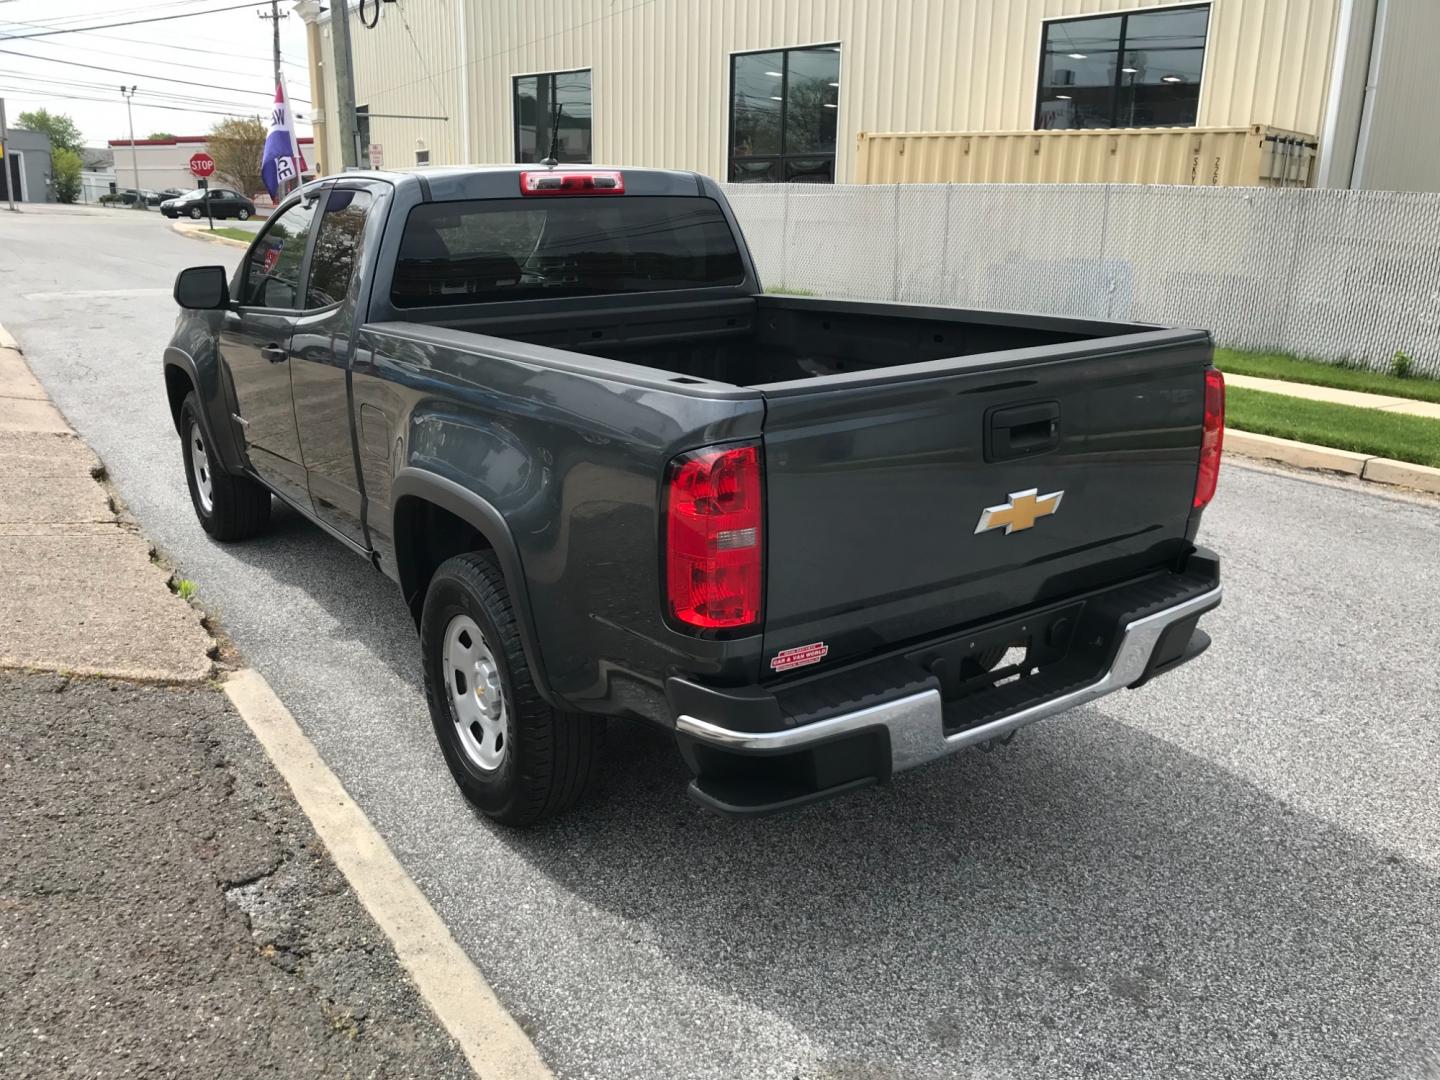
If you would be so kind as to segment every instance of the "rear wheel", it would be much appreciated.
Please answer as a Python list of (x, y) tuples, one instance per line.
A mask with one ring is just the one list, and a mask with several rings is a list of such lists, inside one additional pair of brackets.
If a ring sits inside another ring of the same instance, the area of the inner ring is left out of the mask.
[(194, 220), (198, 220), (204, 216), (201, 209), (198, 207), (192, 207), (188, 212), (189, 217)]
[(217, 540), (230, 541), (245, 539), (262, 533), (270, 525), (271, 497), (269, 491), (251, 477), (229, 474), (215, 455), (201, 417), (198, 396), (192, 391), (182, 403), (180, 428), (183, 441), (183, 461), (189, 489), (196, 515), (205, 531)]
[(431, 716), (446, 763), (465, 797), (490, 818), (507, 825), (529, 825), (559, 814), (579, 801), (594, 786), (605, 722), (599, 718), (554, 710), (539, 696), (526, 661), (513, 608), (498, 568), (482, 554), (472, 553), (449, 559), (438, 568), (427, 589), (420, 630), (426, 692)]

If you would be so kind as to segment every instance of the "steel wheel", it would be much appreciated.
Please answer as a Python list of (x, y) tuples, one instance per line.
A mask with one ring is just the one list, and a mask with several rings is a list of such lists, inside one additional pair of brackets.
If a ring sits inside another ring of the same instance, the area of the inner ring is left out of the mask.
[(198, 423), (191, 423), (188, 439), (189, 452), (191, 456), (197, 496), (205, 513), (213, 512), (213, 485), (210, 462), (204, 436)]
[(467, 615), (457, 615), (450, 620), (445, 632), (443, 653), (449, 699), (461, 749), (474, 767), (489, 772), (498, 769), (504, 761), (509, 736), (507, 712), (498, 663), (475, 621)]

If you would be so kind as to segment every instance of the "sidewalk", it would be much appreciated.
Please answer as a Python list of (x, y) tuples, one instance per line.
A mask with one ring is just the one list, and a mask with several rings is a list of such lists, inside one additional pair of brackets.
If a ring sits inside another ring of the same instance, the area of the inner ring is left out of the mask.
[(63, 1076), (474, 1076), (464, 1055), (436, 1020), (228, 698), (215, 687), (214, 642), (195, 610), (167, 587), (168, 575), (103, 484), (104, 469), (63, 419), (0, 330), (0, 736), (0, 823), (0, 1075), (19, 1078)]
[(1440, 420), (1440, 403), (1353, 391), (1310, 384), (1225, 373), (1226, 385), (1310, 400), (1363, 408), (1369, 408)]

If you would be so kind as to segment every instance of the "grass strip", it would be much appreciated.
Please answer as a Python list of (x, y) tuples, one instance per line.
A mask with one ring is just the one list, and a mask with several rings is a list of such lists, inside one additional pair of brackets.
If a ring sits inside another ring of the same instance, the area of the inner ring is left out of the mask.
[(1250, 432), (1440, 468), (1440, 421), (1385, 411), (1313, 401), (1235, 387), (1227, 388), (1226, 426)]
[(1215, 352), (1215, 365), (1225, 372), (1433, 402), (1440, 402), (1440, 379), (1418, 376), (1400, 378), (1391, 374), (1341, 367), (1336, 364), (1304, 359), (1284, 354), (1260, 353), (1217, 348)]
[(242, 229), (230, 227), (218, 227), (213, 230), (213, 235), (221, 236), (242, 241), (248, 244), (255, 239), (256, 233)]

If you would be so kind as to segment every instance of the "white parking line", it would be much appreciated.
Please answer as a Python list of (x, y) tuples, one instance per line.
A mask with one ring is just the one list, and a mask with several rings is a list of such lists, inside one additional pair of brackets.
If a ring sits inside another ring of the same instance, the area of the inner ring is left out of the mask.
[(153, 295), (160, 296), (172, 294), (172, 288), (157, 288), (146, 288), (102, 290), (83, 290), (52, 292), (43, 292), (23, 294), (24, 299), (35, 301), (65, 300), (79, 298), (132, 297)]
[(532, 1043), (496, 998), (495, 994), (363, 812), (349, 796), (290, 713), (259, 673), (248, 668), (231, 675), (224, 690), (261, 744), (361, 901), (388, 938), (426, 1003), (463, 1050), (477, 1075), (487, 1080), (554, 1080)]

